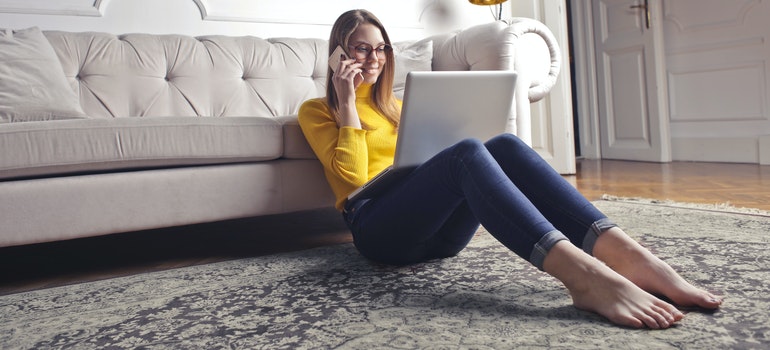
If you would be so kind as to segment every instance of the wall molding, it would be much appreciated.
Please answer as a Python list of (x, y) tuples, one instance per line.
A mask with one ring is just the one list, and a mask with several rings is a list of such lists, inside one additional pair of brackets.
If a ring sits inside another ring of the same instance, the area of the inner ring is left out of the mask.
[[(334, 16), (318, 16), (319, 13), (341, 13), (348, 9), (361, 7), (361, 2), (356, 0), (337, 0), (333, 2), (311, 1), (302, 1), (301, 8), (287, 4), (288, 0), (191, 0), (200, 12), (200, 17), (203, 21), (220, 22), (234, 22), (280, 24), (322, 25), (329, 26), (333, 24)], [(112, 0), (3, 0), (0, 4), (0, 13), (5, 13), (37, 15), (83, 16), (103, 17), (106, 9)], [(414, 13), (414, 16), (400, 16), (388, 19), (387, 27), (414, 29), (421, 29), (425, 26), (419, 22), (420, 3), (412, 0), (392, 0), (388, 1), (373, 2), (367, 5), (367, 9), (375, 13), (390, 13), (394, 7), (404, 9), (405, 13)]]
[[(709, 67), (688, 67), (684, 69), (674, 69), (669, 66), (668, 79), (670, 107), (670, 119), (672, 123), (681, 122), (716, 122), (720, 121), (733, 122), (760, 121), (766, 120), (766, 97), (768, 93), (766, 86), (766, 80), (765, 61), (756, 61), (713, 65)], [(698, 91), (698, 96), (688, 96), (694, 91)]]
[[(319, 25), (332, 26), (335, 17), (325, 16), (319, 19), (318, 13), (341, 13), (349, 9), (359, 8), (361, 2), (356, 0), (337, 0), (330, 2), (319, 1), (303, 2), (301, 9), (286, 3), (290, 1), (262, 0), (192, 0), (201, 12), (201, 18), (205, 21), (241, 22), (262, 23), (285, 24)], [(387, 2), (379, 2), (368, 4), (366, 8), (374, 13), (385, 13), (394, 7), (404, 9), (406, 13), (419, 13), (419, 3), (412, 0), (391, 0)], [(402, 16), (397, 19), (392, 19), (385, 25), (389, 27), (410, 28), (422, 28), (423, 26), (419, 21), (419, 17), (415, 15), (412, 19), (408, 16)]]
[[(738, 26), (745, 22), (745, 18), (753, 7), (761, 2), (761, 0), (743, 0), (742, 6), (738, 0), (732, 0), (728, 1), (715, 1), (700, 6), (723, 6), (722, 10), (718, 12), (725, 17), (717, 20), (711, 19), (711, 21), (703, 17), (701, 13), (697, 11), (691, 11), (690, 3), (682, 2), (663, 2), (664, 18), (674, 24), (680, 32), (692, 32), (704, 30), (710, 30)], [(684, 8), (676, 7), (679, 6), (685, 6)]]
[(103, 16), (103, 11), (105, 4), (109, 0), (39, 0), (35, 1), (25, 0), (4, 0), (0, 6), (0, 12), (8, 13), (25, 14), (59, 15), (74, 16), (84, 16), (99, 17)]
[(761, 47), (765, 44), (765, 40), (761, 37), (753, 37), (751, 38), (733, 39), (725, 41), (717, 41), (704, 44), (688, 45), (684, 45), (676, 47), (667, 47), (667, 55), (671, 56), (680, 55), (706, 53), (725, 50), (733, 50), (741, 48), (748, 48)]

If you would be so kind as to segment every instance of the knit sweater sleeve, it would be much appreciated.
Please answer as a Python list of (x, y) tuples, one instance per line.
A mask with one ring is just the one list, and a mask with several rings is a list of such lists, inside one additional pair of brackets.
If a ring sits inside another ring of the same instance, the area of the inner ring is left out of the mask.
[(328, 181), (337, 199), (336, 208), (341, 209), (348, 194), (366, 182), (369, 175), (369, 156), (365, 130), (351, 127), (339, 127), (323, 99), (312, 99), (303, 103), (299, 110), (298, 117), (300, 126), (310, 146), (322, 164)]

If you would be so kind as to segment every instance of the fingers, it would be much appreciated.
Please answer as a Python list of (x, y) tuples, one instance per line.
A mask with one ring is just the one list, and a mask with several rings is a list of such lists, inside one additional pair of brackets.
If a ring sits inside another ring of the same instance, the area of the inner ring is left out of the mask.
[(363, 64), (355, 62), (352, 58), (348, 60), (341, 60), (337, 69), (333, 74), (332, 79), (338, 98), (343, 99), (350, 99), (354, 98), (356, 88), (364, 81), (362, 74), (363, 70), (361, 68)]
[(353, 59), (344, 59), (340, 61), (339, 66), (333, 76), (339, 80), (354, 82), (354, 79), (358, 76), (360, 76), (363, 71), (361, 68), (363, 64), (357, 62)]

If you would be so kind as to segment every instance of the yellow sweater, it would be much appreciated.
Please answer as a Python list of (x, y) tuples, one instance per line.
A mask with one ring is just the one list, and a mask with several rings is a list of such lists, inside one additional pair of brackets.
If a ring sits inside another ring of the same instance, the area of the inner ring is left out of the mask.
[(308, 142), (323, 166), (326, 178), (336, 197), (335, 207), (339, 210), (343, 208), (348, 195), (371, 178), (393, 163), (397, 135), (395, 126), (377, 112), (370, 101), (372, 85), (361, 85), (356, 92), (356, 107), (360, 120), (370, 128), (368, 130), (346, 127), (339, 128), (326, 103), (325, 98), (312, 99), (303, 103), (299, 110), (298, 118), (300, 126)]

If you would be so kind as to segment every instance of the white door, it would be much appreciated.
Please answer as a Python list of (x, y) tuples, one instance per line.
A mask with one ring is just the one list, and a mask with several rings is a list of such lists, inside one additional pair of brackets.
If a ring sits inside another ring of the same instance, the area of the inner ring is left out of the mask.
[(607, 159), (618, 159), (663, 162), (671, 162), (671, 153), (668, 116), (668, 103), (663, 35), (661, 0), (592, 0), (594, 42), (596, 46), (596, 65), (598, 100), (597, 111), (599, 115), (601, 157)]

